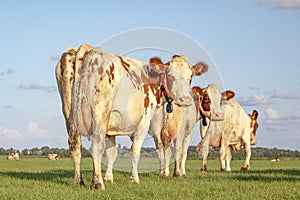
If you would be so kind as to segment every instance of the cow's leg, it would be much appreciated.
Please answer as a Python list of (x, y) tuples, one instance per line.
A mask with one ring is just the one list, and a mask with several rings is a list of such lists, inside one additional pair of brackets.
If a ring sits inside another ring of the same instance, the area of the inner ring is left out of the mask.
[(92, 148), (93, 168), (93, 174), (92, 183), (90, 187), (92, 189), (105, 189), (105, 185), (104, 185), (102, 177), (101, 168), (102, 155), (104, 151), (105, 133), (101, 132), (100, 131), (99, 125), (95, 125), (94, 132), (92, 138)]
[(221, 147), (219, 153), (219, 157), (220, 161), (221, 171), (226, 171), (225, 160), (226, 156), (226, 152), (227, 146), (225, 146), (221, 144)]
[(230, 162), (232, 158), (231, 151), (230, 152), (230, 148), (229, 146), (226, 150), (226, 159), (225, 157), (226, 163), (226, 171), (229, 171), (227, 172), (231, 171)]
[(156, 124), (151, 122), (151, 128), (153, 136), (156, 146), (157, 152), (159, 163), (160, 171), (159, 176), (160, 178), (164, 178), (166, 177), (165, 172), (165, 148), (161, 139), (160, 133), (161, 128), (161, 126), (159, 130), (159, 128)]
[(182, 141), (183, 139), (180, 133), (178, 136), (177, 134), (177, 138), (174, 140), (175, 154), (174, 152), (175, 165), (173, 175), (173, 177), (181, 177), (181, 174), (180, 169), (183, 156), (182, 153)]
[(138, 129), (135, 134), (133, 139), (133, 143), (131, 149), (130, 156), (131, 166), (131, 170), (130, 181), (134, 183), (140, 183), (138, 173), (138, 165), (140, 157), (140, 151), (145, 138), (148, 131), (148, 128), (145, 127), (149, 127), (149, 123), (143, 127), (139, 128)]
[(244, 164), (241, 169), (242, 170), (244, 170), (245, 171), (250, 169), (250, 162), (251, 152), (250, 143), (246, 143), (248, 142), (244, 143), (245, 159)]
[(164, 151), (165, 153), (165, 164), (164, 173), (165, 177), (168, 177), (170, 175), (169, 168), (171, 158), (172, 154), (171, 145), (167, 145), (169, 146), (165, 147)]
[(106, 140), (106, 151), (107, 163), (107, 167), (106, 174), (104, 179), (106, 182), (110, 182), (113, 183), (113, 165), (116, 159), (118, 154), (117, 153), (116, 143), (115, 140), (115, 136), (107, 136), (105, 142)]
[[(204, 140), (203, 144), (202, 145), (201, 149), (202, 157), (202, 166), (200, 171), (203, 173), (207, 172), (207, 159), (209, 152), (209, 142), (210, 136), (208, 136), (208, 139)], [(201, 141), (198, 145), (199, 146), (201, 146), (200, 143), (201, 145)]]
[(159, 176), (161, 178), (165, 178), (166, 176), (165, 171), (166, 163), (165, 152), (165, 148), (162, 141), (161, 136), (161, 131), (164, 125), (163, 124), (163, 107), (159, 107), (161, 108), (156, 108), (152, 117), (151, 124), (149, 132), (152, 136), (154, 139), (157, 151), (159, 161), (159, 165), (160, 169)]
[(187, 130), (189, 131), (187, 131), (187, 136), (183, 138), (182, 156), (182, 158), (180, 168), (180, 172), (181, 176), (186, 176), (185, 165), (187, 157), (187, 153), (190, 142), (192, 135), (192, 131)]
[(77, 184), (84, 185), (84, 182), (81, 175), (80, 167), (81, 159), (82, 159), (81, 154), (82, 143), (81, 136), (76, 133), (74, 124), (72, 127), (72, 124), (69, 130), (68, 145), (69, 143), (70, 156), (73, 161), (74, 165), (74, 184)]

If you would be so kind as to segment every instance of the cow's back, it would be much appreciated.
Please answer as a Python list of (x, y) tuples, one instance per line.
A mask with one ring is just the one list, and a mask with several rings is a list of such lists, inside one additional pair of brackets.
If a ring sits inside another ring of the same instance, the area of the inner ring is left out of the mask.
[(235, 144), (239, 142), (244, 135), (249, 133), (250, 135), (250, 123), (249, 119), (250, 119), (248, 115), (244, 110), (236, 101), (232, 100), (227, 100), (229, 101), (223, 101), (222, 106), (223, 109), (225, 114), (224, 118), (223, 127), (223, 131), (221, 131), (225, 134), (221, 136), (224, 137), (228, 138), (230, 144)]

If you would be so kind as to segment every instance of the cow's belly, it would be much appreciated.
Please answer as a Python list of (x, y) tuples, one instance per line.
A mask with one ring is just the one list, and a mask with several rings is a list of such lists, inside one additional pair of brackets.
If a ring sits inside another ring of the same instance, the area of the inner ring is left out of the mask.
[(107, 135), (130, 135), (135, 131), (142, 121), (143, 117), (145, 117), (144, 112), (145, 114), (144, 103), (144, 98), (142, 90), (135, 90), (131, 92), (127, 90), (128, 91), (122, 90), (115, 95), (113, 103), (112, 109), (109, 120), (108, 129)]

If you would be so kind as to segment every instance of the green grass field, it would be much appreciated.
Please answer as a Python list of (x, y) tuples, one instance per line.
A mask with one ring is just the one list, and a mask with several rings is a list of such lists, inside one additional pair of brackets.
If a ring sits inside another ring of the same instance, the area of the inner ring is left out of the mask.
[[(86, 186), (77, 186), (73, 184), (73, 165), (71, 159), (62, 159), (55, 161), (49, 161), (45, 158), (30, 158), (11, 161), (7, 160), (5, 156), (0, 156), (0, 199), (105, 199), (214, 199), (273, 199), (300, 199), (300, 160), (285, 160), (278, 162), (271, 162), (268, 160), (251, 160), (251, 170), (247, 172), (238, 171), (244, 161), (238, 160), (232, 160), (232, 172), (219, 172), (219, 160), (208, 160), (208, 172), (203, 174), (199, 172), (201, 160), (187, 160), (187, 177), (178, 179), (170, 178), (163, 180), (158, 179), (158, 171), (143, 173), (140, 174), (141, 185), (133, 184), (129, 182), (129, 173), (126, 172), (114, 171), (114, 184), (106, 184), (106, 191), (89, 190), (92, 174), (92, 162), (91, 158), (83, 158), (82, 167), (83, 176)], [(173, 163), (171, 169), (173, 169)]]

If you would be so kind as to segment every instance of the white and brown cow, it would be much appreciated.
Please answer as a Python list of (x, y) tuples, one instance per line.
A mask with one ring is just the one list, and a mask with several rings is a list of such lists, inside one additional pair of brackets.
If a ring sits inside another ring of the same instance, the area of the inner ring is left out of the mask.
[(92, 181), (91, 188), (102, 189), (106, 188), (104, 187), (101, 171), (101, 163), (104, 147), (105, 137), (107, 137), (107, 149), (108, 167), (105, 179), (112, 182), (112, 171), (110, 168), (116, 157), (115, 136), (120, 135), (125, 135), (133, 137), (133, 143), (131, 149), (131, 172), (130, 181), (139, 183), (137, 167), (140, 155), (140, 149), (150, 125), (150, 121), (156, 108), (163, 105), (161, 104), (165, 101), (162, 97), (162, 87), (165, 88), (164, 94), (176, 104), (180, 106), (191, 106), (192, 100), (186, 95), (185, 89), (181, 85), (182, 77), (178, 74), (182, 72), (191, 78), (193, 73), (198, 73), (198, 64), (194, 68), (187, 63), (181, 65), (180, 71), (177, 71), (176, 62), (177, 56), (172, 57), (168, 65), (149, 65), (144, 62), (128, 58), (123, 58), (110, 53), (101, 52), (101, 49), (94, 49), (88, 45), (82, 45), (78, 50), (74, 48), (69, 48), (63, 55), (56, 68), (56, 75), (63, 106), (63, 111), (66, 121), (69, 138), (69, 146), (72, 158), (74, 162), (75, 172), (74, 182), (84, 184), (80, 174), (81, 144), (81, 140), (80, 135), (92, 137), (93, 176)]
[(253, 110), (252, 115), (248, 115), (243, 109), (237, 102), (233, 100), (228, 100), (234, 96), (234, 94), (231, 94), (227, 100), (222, 102), (221, 106), (225, 114), (224, 121), (213, 121), (207, 120), (209, 125), (205, 130), (201, 130), (202, 141), (198, 145), (195, 152), (199, 152), (200, 148), (202, 151), (203, 161), (201, 171), (204, 172), (207, 170), (207, 162), (206, 164), (209, 148), (210, 147), (214, 148), (216, 147), (220, 147), (220, 159), (221, 171), (231, 171), (230, 162), (232, 157), (230, 151), (231, 147), (234, 151), (238, 151), (243, 145), (245, 153), (245, 160), (241, 170), (248, 170), (250, 167), (251, 147), (249, 146), (256, 144), (256, 140), (255, 136), (258, 125), (257, 121), (258, 113), (256, 110)]
[(48, 156), (48, 160), (58, 160), (59, 158), (58, 154), (48, 154), (47, 158)]
[(10, 153), (7, 155), (7, 159), (10, 160), (19, 160), (19, 153)]
[[(159, 149), (158, 153), (160, 162), (160, 178), (163, 178), (169, 176), (169, 163), (171, 156), (171, 150), (170, 146), (173, 140), (174, 141), (175, 155), (175, 164), (173, 176), (176, 177), (181, 177), (186, 175), (185, 164), (187, 156), (187, 152), (190, 142), (193, 128), (196, 122), (204, 117), (204, 115), (200, 113), (198, 107), (198, 103), (204, 99), (199, 97), (202, 95), (202, 90), (198, 87), (194, 87), (191, 89), (189, 89), (191, 98), (194, 98), (194, 102), (193, 106), (187, 107), (181, 107), (174, 105), (172, 113), (167, 113), (164, 109), (155, 115), (151, 128), (153, 132), (157, 147)], [(222, 100), (220, 91), (217, 86), (213, 85), (209, 85), (205, 90), (207, 95), (209, 95), (212, 100), (210, 104), (210, 110), (206, 111), (206, 115), (207, 115), (213, 120), (223, 120), (224, 116), (223, 112), (220, 106)]]

